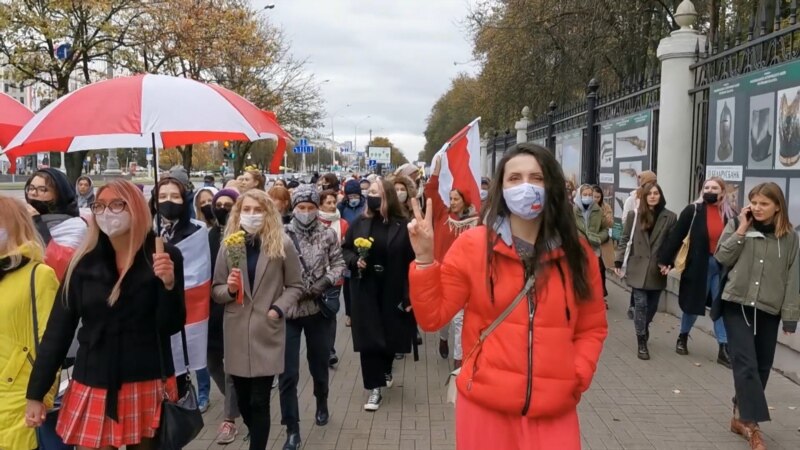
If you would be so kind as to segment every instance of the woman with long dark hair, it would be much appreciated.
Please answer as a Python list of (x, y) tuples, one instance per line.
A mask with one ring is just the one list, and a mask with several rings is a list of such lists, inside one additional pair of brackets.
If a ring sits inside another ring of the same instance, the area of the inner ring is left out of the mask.
[(723, 231), (715, 257), (721, 265), (728, 268), (728, 278), (722, 289), (721, 300), (713, 309), (712, 320), (722, 315), (730, 347), (729, 351), (734, 380), (735, 393), (731, 431), (746, 437), (752, 449), (766, 449), (758, 423), (771, 420), (765, 390), (772, 368), (778, 335), (781, 324), (785, 336), (795, 333), (800, 313), (800, 274), (798, 270), (798, 236), (789, 220), (787, 204), (781, 189), (777, 184), (770, 182), (757, 185), (748, 193), (749, 205), (743, 208), (737, 220), (730, 220)]
[[(626, 216), (622, 236), (616, 253), (615, 270), (618, 276), (625, 277), (627, 283), (632, 289), (634, 300), (634, 324), (638, 346), (637, 355), (639, 359), (650, 360), (648, 347), (649, 335), (649, 326), (656, 314), (661, 295), (666, 286), (666, 274), (658, 263), (658, 255), (660, 250), (676, 221), (676, 215), (665, 207), (666, 203), (661, 187), (655, 181), (643, 185), (639, 191), (639, 207)], [(631, 243), (630, 250), (626, 252), (629, 242)]]
[[(711, 306), (711, 299), (718, 298), (720, 286), (720, 266), (714, 255), (725, 225), (736, 216), (735, 207), (726, 196), (726, 183), (720, 178), (714, 177), (707, 180), (703, 185), (700, 197), (682, 211), (675, 227), (664, 244), (662, 253), (659, 258), (665, 274), (671, 270), (678, 252), (685, 238), (689, 236), (689, 245), (684, 268), (680, 276), (679, 304), (683, 312), (680, 330), (676, 345), (676, 354), (689, 355), (688, 342), (689, 333), (698, 317), (705, 314), (706, 306)], [(719, 345), (717, 363), (730, 368), (730, 364), (726, 330), (722, 318), (714, 320), (714, 332)]]
[(425, 216), (415, 206), (415, 218), (408, 227), (417, 259), (410, 267), (410, 288), (415, 314), (423, 330), (433, 331), (445, 324), (460, 310), (464, 310), (463, 344), (466, 356), (456, 382), (458, 393), (456, 404), (456, 440), (458, 449), (517, 448), (574, 450), (581, 448), (577, 406), (581, 395), (589, 388), (607, 332), (606, 317), (597, 262), (589, 244), (579, 236), (560, 166), (549, 150), (534, 144), (516, 144), (499, 162), (490, 194), (484, 225), (465, 232), (457, 239), (442, 262), (434, 257), (434, 227), (429, 200)]
[[(155, 236), (152, 232), (152, 219), (145, 200), (138, 188), (126, 180), (114, 180), (99, 189), (91, 209), (95, 218), (83, 243), (70, 263), (43, 336), (28, 387), (26, 421), (29, 426), (40, 426), (47, 413), (43, 401), (49, 391), (69, 348), (79, 321), (83, 323), (78, 336), (79, 346), (70, 384), (64, 396), (56, 430), (65, 443), (86, 449), (127, 448), (134, 450), (156, 450), (159, 444), (153, 439), (160, 425), (160, 408), (165, 396), (175, 402), (177, 395), (170, 341), (170, 336), (180, 331), (185, 321), (183, 258), (180, 251), (170, 244), (165, 244), (165, 253), (156, 253)], [(162, 381), (163, 376), (169, 377), (166, 385)]]
[[(364, 409), (368, 411), (377, 411), (382, 401), (382, 388), (393, 385), (392, 365), (395, 355), (399, 353), (407, 354), (411, 351), (415, 328), (408, 296), (408, 278), (409, 264), (414, 258), (408, 235), (407, 220), (391, 183), (380, 178), (371, 184), (367, 192), (367, 209), (362, 217), (349, 227), (342, 249), (345, 261), (352, 274), (349, 285), (352, 298), (351, 310), (353, 343), (355, 351), (360, 353), (362, 376), (365, 389), (371, 391)], [(364, 239), (372, 242), (368, 250), (359, 249), (356, 241)]]

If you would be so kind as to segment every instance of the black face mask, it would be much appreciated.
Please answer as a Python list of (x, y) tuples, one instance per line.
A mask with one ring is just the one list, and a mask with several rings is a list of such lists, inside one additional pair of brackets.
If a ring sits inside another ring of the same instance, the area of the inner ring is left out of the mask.
[(202, 214), (205, 219), (205, 220), (210, 222), (214, 220), (214, 214), (213, 209), (211, 204), (203, 205), (200, 209)]
[(54, 212), (56, 205), (54, 201), (44, 201), (32, 199), (29, 199), (28, 202), (40, 215), (50, 214)]
[(158, 209), (161, 216), (168, 220), (176, 220), (180, 218), (183, 212), (184, 205), (176, 203), (171, 201), (163, 202), (158, 204)]
[(704, 202), (711, 204), (716, 204), (719, 198), (719, 194), (715, 193), (705, 193), (704, 192), (703, 197)]
[(380, 197), (376, 197), (368, 196), (367, 199), (367, 205), (368, 209), (374, 212), (375, 212), (379, 211), (381, 207), (382, 201)]
[(217, 220), (217, 221), (220, 226), (225, 226), (227, 222), (227, 219), (230, 213), (230, 211), (224, 208), (215, 208), (214, 210), (214, 214)]

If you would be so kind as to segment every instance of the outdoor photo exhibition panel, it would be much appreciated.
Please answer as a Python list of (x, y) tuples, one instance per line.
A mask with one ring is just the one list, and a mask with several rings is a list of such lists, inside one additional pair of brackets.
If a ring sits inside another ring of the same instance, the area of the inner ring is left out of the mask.
[(652, 111), (648, 110), (643, 112), (602, 123), (600, 125), (599, 182), (604, 194), (604, 202), (608, 202), (612, 207), (614, 214), (615, 221), (612, 233), (613, 239), (619, 239), (622, 233), (623, 219), (622, 214), (625, 201), (638, 186), (638, 174), (651, 168)]
[(789, 204), (790, 221), (796, 226), (800, 224), (800, 64), (796, 62), (777, 66), (714, 84), (710, 87), (708, 142), (706, 179), (715, 176), (723, 178), (728, 185), (727, 194), (740, 207), (746, 204), (749, 191), (759, 183), (773, 181), (782, 188)]

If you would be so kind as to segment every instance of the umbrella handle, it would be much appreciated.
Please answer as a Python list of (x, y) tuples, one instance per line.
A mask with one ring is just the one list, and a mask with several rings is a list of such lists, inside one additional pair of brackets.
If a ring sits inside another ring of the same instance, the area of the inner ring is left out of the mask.
[(155, 239), (155, 250), (156, 254), (161, 254), (165, 252), (164, 243), (164, 238), (160, 236), (156, 236)]

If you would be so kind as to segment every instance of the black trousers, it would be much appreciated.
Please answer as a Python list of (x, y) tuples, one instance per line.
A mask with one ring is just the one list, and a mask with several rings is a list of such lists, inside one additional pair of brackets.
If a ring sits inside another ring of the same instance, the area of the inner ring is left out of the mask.
[(761, 311), (756, 311), (753, 307), (741, 305), (723, 300), (722, 315), (728, 338), (729, 352), (734, 379), (735, 394), (741, 420), (756, 423), (770, 420), (770, 416), (767, 401), (764, 393), (773, 363), (781, 317)]
[(207, 368), (212, 378), (220, 391), (224, 396), (224, 420), (232, 421), (240, 416), (235, 390), (231, 376), (224, 372), (224, 352), (221, 350), (215, 350), (209, 349), (207, 353)]
[(394, 359), (394, 353), (387, 354), (379, 353), (361, 352), (360, 356), (363, 382), (366, 389), (370, 390), (386, 386), (386, 374), (392, 374), (392, 366)]
[(344, 282), (342, 289), (344, 294), (344, 298), (345, 314), (346, 316), (350, 317), (351, 307), (350, 279), (345, 277)]
[(328, 362), (331, 347), (330, 340), (330, 321), (318, 313), (311, 316), (287, 320), (286, 325), (285, 371), (279, 376), (280, 402), (282, 417), (281, 424), (286, 425), (289, 432), (299, 432), (299, 410), (297, 392), (299, 377), (301, 335), (305, 332), (307, 351), (307, 359), (313, 382), (315, 397), (319, 400), (327, 400), (329, 389), (329, 375)]
[(266, 450), (270, 428), (270, 394), (274, 376), (269, 376), (248, 378), (232, 376), (241, 414), (250, 434), (249, 450)]

